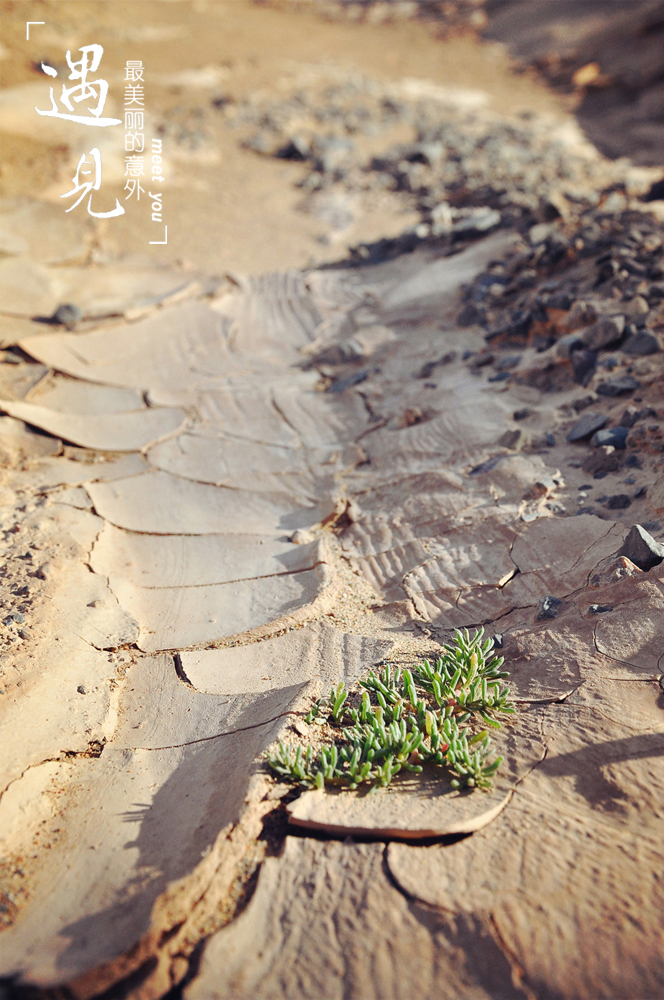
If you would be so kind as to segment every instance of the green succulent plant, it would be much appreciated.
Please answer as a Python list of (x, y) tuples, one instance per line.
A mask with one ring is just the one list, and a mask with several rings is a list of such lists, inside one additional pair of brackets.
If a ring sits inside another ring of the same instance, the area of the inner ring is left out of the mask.
[(401, 769), (419, 773), (426, 764), (441, 767), (452, 773), (451, 787), (489, 789), (502, 757), (491, 758), (491, 740), (486, 728), (477, 729), (478, 725), (500, 728), (499, 715), (514, 713), (507, 684), (501, 683), (509, 675), (501, 669), (505, 659), (493, 654), (494, 639), (484, 639), (482, 627), (471, 637), (467, 630), (456, 631), (454, 642), (447, 644), (435, 665), (426, 660), (410, 669), (392, 671), (389, 666), (359, 682), (359, 690), (350, 693), (341, 682), (327, 697), (314, 703), (305, 721), (324, 720), (337, 731), (321, 749), (294, 747), (280, 743), (277, 752), (267, 755), (268, 764), (279, 777), (312, 789), (338, 785), (353, 790), (362, 785), (387, 786)]

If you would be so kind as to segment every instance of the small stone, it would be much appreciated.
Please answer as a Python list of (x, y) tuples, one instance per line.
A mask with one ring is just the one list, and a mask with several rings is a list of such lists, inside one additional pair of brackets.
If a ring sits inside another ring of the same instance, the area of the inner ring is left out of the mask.
[(617, 471), (620, 466), (620, 460), (615, 448), (608, 446), (600, 446), (596, 451), (592, 452), (590, 456), (584, 461), (582, 467), (584, 472), (592, 475), (594, 479), (598, 479), (602, 478), (611, 472)]
[(25, 628), (18, 629), (18, 634), (22, 639), (27, 640), (31, 638), (32, 634), (29, 629)]
[(618, 426), (597, 431), (593, 436), (590, 443), (595, 447), (608, 445), (620, 450), (624, 450), (627, 437), (629, 433), (628, 428)]
[(369, 375), (368, 370), (363, 370), (339, 379), (332, 383), (327, 390), (329, 393), (340, 393), (353, 386), (359, 384), (367, 379)]
[(301, 720), (297, 720), (292, 727), (297, 734), (305, 738), (309, 733), (309, 727), (305, 722)]
[(503, 649), (504, 639), (502, 633), (496, 633), (493, 638), (494, 648), (499, 649)]
[(555, 437), (551, 432), (547, 432), (545, 436), (545, 442), (548, 447), (555, 447), (556, 443)]
[(8, 626), (15, 622), (18, 623), (22, 623), (26, 620), (24, 615), (18, 612), (13, 612), (3, 619), (3, 624)]
[(82, 695), (86, 695), (86, 690), (84, 686), (80, 684), (77, 688), (77, 692)]
[(591, 604), (588, 609), (589, 613), (594, 614), (600, 614), (607, 613), (613, 611), (613, 605), (605, 605)]
[(82, 312), (80, 308), (74, 304), (70, 303), (66, 303), (58, 306), (51, 317), (52, 324), (70, 326), (82, 319)]
[(554, 232), (554, 226), (546, 223), (540, 223), (531, 227), (529, 231), (529, 238), (531, 245), (536, 246), (545, 242), (548, 237)]
[(609, 397), (615, 397), (629, 393), (634, 391), (640, 387), (640, 383), (634, 378), (628, 375), (617, 379), (601, 383), (597, 387), (597, 393)]
[(654, 354), (661, 350), (660, 344), (656, 336), (649, 332), (644, 330), (636, 333), (627, 340), (622, 349), (624, 353), (634, 356), (645, 356)]
[(631, 504), (631, 498), (625, 494), (616, 494), (618, 495), (613, 495), (607, 498), (605, 505), (608, 509), (615, 510), (627, 509)]
[(506, 431), (498, 440), (498, 444), (503, 447), (510, 449), (515, 449), (522, 436), (522, 431), (518, 429)]
[(625, 317), (621, 315), (610, 317), (603, 317), (581, 333), (580, 337), (588, 348), (596, 351), (616, 343), (621, 339), (625, 326)]
[(512, 377), (508, 371), (501, 371), (488, 378), (488, 382), (493, 383), (502, 382), (510, 379)]
[(621, 548), (617, 554), (626, 557), (643, 571), (647, 571), (664, 561), (664, 545), (656, 541), (642, 525), (634, 524), (630, 530)]
[(562, 600), (549, 595), (541, 599), (537, 604), (535, 618), (536, 621), (552, 619), (556, 618), (562, 604)]
[(589, 437), (597, 431), (604, 427), (608, 420), (608, 416), (596, 413), (587, 413), (577, 422), (567, 435), (567, 441), (572, 442), (582, 440)]
[(493, 367), (498, 371), (505, 371), (517, 367), (520, 362), (522, 357), (519, 353), (515, 355), (507, 355), (496, 360)]
[(577, 300), (573, 305), (566, 320), (566, 326), (569, 331), (590, 325), (596, 321), (598, 317), (598, 313), (592, 304), (582, 300)]
[(633, 496), (634, 499), (639, 499), (647, 494), (647, 487), (644, 485), (640, 486), (634, 491)]
[(596, 351), (580, 349), (572, 351), (570, 355), (574, 376), (574, 381), (578, 384), (585, 386), (589, 383), (595, 371), (597, 359)]
[(558, 340), (556, 344), (556, 354), (562, 358), (569, 358), (574, 350), (583, 349), (583, 342), (578, 333), (569, 333)]
[(533, 411), (529, 408), (525, 407), (514, 411), (512, 416), (515, 421), (519, 421), (525, 419), (532, 414)]

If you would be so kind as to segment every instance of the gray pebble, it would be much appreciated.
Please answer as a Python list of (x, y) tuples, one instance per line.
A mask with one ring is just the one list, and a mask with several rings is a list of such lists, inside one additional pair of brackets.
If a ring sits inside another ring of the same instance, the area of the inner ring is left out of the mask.
[(624, 450), (626, 439), (629, 433), (628, 428), (618, 426), (597, 431), (593, 436), (590, 443), (595, 447), (609, 445), (614, 447), (619, 450)]
[(567, 440), (570, 442), (578, 441), (588, 437), (603, 428), (608, 421), (608, 416), (602, 414), (592, 413), (587, 413), (576, 423), (567, 435)]
[(81, 320), (83, 315), (81, 309), (73, 303), (66, 303), (58, 306), (51, 317), (51, 322), (55, 324), (70, 326)]

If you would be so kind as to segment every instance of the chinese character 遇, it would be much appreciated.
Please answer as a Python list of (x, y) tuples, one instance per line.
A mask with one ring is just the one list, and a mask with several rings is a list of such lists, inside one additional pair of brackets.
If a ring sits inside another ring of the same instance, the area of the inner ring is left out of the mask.
[[(83, 191), (78, 199), (66, 212), (73, 210), (82, 201), (86, 194), (90, 194), (88, 205), (88, 214), (98, 218), (108, 218), (126, 214), (116, 197), (116, 208), (108, 212), (94, 212), (91, 207), (92, 190), (99, 190), (101, 183), (101, 157), (99, 149), (95, 147), (89, 151), (93, 159), (93, 164), (86, 160), (86, 154), (82, 154), (73, 181), (74, 186), (72, 190), (60, 196), (62, 198), (71, 196)], [(92, 173), (91, 169), (83, 170), (84, 166), (92, 167), (94, 165), (95, 172), (95, 181), (81, 181), (81, 175), (86, 176)]]
[(79, 48), (83, 58), (74, 63), (71, 58), (71, 51), (67, 51), (66, 58), (71, 71), (68, 79), (82, 81), (76, 86), (68, 88), (63, 84), (60, 100), (71, 113), (76, 110), (71, 102), (71, 96), (77, 104), (91, 98), (97, 102), (96, 107), (87, 107), (88, 115), (67, 114), (59, 111), (53, 92), (53, 87), (50, 88), (52, 110), (46, 111), (35, 108), (39, 115), (65, 119), (92, 126), (104, 127), (121, 123), (120, 119), (100, 117), (108, 94), (108, 83), (104, 80), (88, 81), (88, 74), (96, 72), (103, 54), (103, 46), (95, 44)]

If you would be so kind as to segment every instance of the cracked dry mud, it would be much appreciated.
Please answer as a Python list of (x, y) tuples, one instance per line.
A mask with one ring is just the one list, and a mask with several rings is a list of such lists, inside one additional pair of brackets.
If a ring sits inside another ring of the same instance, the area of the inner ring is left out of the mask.
[[(458, 318), (482, 287), (493, 289), (489, 320), (501, 327), (495, 275), (527, 273), (526, 289), (552, 282), (549, 264), (507, 212), (508, 222), (489, 236), (428, 240), (379, 262), (214, 279), (124, 262), (70, 270), (69, 282), (87, 277), (85, 321), (69, 333), (32, 322), (19, 296), (31, 280), (46, 311), (65, 277), (19, 254), (4, 261), (21, 277), (0, 382), (3, 528), (2, 737), (0, 796), (0, 971), (11, 995), (91, 1000), (100, 996), (158, 1000), (174, 988), (183, 1000), (361, 1000), (562, 998), (659, 1000), (664, 990), (662, 850), (664, 767), (664, 562), (643, 572), (620, 551), (637, 522), (661, 540), (664, 509), (660, 439), (664, 353), (601, 360), (582, 386), (559, 348), (574, 310), (552, 305), (518, 346), (501, 337)], [(481, 626), (501, 641), (519, 711), (494, 739), (505, 760), (493, 792), (459, 795), (440, 782), (410, 777), (373, 796), (294, 794), (268, 774), (261, 756), (275, 740), (318, 742), (317, 728), (303, 722), (311, 702), (341, 680), (350, 685), (377, 664), (404, 665), (435, 653), (456, 627)], [(590, 411), (615, 426), (629, 402), (631, 432), (626, 451), (566, 440), (582, 413)], [(614, 215), (597, 213), (607, 241), (620, 239), (640, 218), (627, 193)], [(641, 384), (618, 399), (596, 391), (604, 380), (637, 374)], [(594, 278), (595, 259), (577, 264), (576, 291)], [(589, 159), (590, 179), (625, 170)], [(659, 331), (656, 300), (647, 330)], [(564, 284), (572, 258), (555, 272)]]

